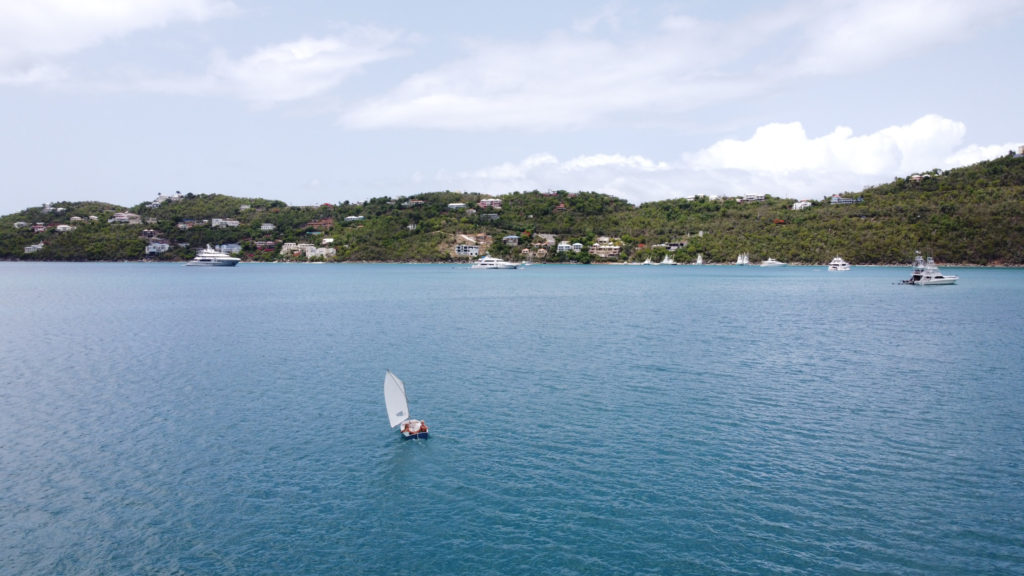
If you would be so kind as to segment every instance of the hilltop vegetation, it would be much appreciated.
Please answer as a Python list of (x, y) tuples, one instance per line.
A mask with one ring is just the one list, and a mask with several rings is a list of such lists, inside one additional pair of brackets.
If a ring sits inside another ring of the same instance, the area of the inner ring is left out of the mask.
[[(795, 200), (769, 197), (749, 202), (704, 197), (660, 201), (634, 206), (623, 200), (594, 192), (515, 192), (501, 196), (502, 208), (479, 207), (483, 194), (435, 191), (402, 198), (373, 198), (366, 202), (296, 208), (280, 201), (209, 194), (176, 196), (127, 208), (99, 202), (61, 202), (0, 217), (0, 259), (77, 261), (142, 260), (149, 242), (163, 239), (171, 249), (148, 258), (163, 261), (187, 260), (204, 244), (240, 244), (243, 260), (306, 260), (305, 254), (280, 253), (285, 242), (333, 246), (333, 255), (317, 257), (333, 261), (409, 261), (430, 262), (455, 260), (454, 247), (468, 237), (492, 240), (482, 250), (519, 260), (523, 247), (536, 251), (544, 237), (590, 245), (600, 237), (609, 237), (622, 248), (619, 256), (609, 261), (659, 260), (672, 244), (676, 263), (693, 262), (700, 253), (706, 262), (730, 263), (743, 251), (755, 262), (770, 257), (793, 263), (825, 263), (838, 253), (853, 264), (905, 264), (918, 249), (941, 262), (982, 265), (1024, 265), (1024, 157), (1012, 155), (950, 171), (913, 175), (842, 196), (854, 203), (833, 205), (828, 199), (815, 201), (801, 211), (792, 209)], [(547, 261), (606, 261), (586, 253), (558, 253), (549, 245)], [(138, 214), (139, 224), (109, 222), (117, 212)], [(512, 247), (500, 242), (506, 236), (518, 236), (519, 246)], [(229, 220), (230, 226), (212, 227), (214, 219)], [(43, 244), (43, 248), (26, 254), (25, 246)]]

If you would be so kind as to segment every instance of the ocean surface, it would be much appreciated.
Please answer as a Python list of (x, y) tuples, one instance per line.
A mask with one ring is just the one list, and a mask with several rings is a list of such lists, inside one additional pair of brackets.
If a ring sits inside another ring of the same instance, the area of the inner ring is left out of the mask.
[[(334, 264), (320, 265), (244, 264), (228, 269), (202, 269), (173, 264), (0, 263), (0, 573), (7, 575), (264, 574), (568, 575), (583, 574), (886, 574), (951, 575), (1024, 574), (1024, 270), (944, 268), (962, 278), (954, 287), (897, 286), (911, 268), (854, 267), (850, 272), (827, 272), (824, 267), (656, 267), (540, 265), (513, 271), (474, 271), (463, 265)], [(405, 381), (413, 414), (430, 424), (430, 440), (402, 441), (388, 425), (381, 390), (388, 367)]]

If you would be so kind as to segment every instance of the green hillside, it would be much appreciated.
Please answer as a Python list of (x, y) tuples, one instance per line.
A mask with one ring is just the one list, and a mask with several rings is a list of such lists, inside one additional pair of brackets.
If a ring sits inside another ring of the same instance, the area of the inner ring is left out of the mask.
[[(171, 247), (166, 253), (151, 254), (149, 260), (186, 261), (204, 244), (239, 244), (245, 261), (306, 260), (307, 255), (280, 251), (288, 243), (332, 247), (335, 253), (313, 258), (334, 261), (411, 261), (428, 262), (456, 260), (454, 245), (478, 238), (491, 253), (519, 260), (525, 247), (536, 257), (543, 241), (552, 238), (589, 246), (603, 236), (620, 246), (620, 255), (609, 259), (582, 253), (559, 253), (549, 244), (545, 261), (632, 261), (660, 258), (672, 245), (676, 262), (687, 264), (703, 253), (705, 262), (730, 263), (742, 252), (749, 253), (752, 263), (769, 257), (792, 263), (823, 264), (837, 254), (854, 264), (906, 264), (917, 249), (944, 263), (983, 265), (1024, 265), (1024, 157), (1012, 155), (952, 171), (913, 175), (842, 196), (850, 203), (836, 205), (826, 198), (794, 211), (795, 200), (769, 197), (750, 202), (702, 197), (659, 201), (635, 206), (618, 198), (591, 192), (515, 192), (500, 196), (501, 209), (479, 206), (485, 196), (476, 193), (434, 192), (399, 198), (373, 198), (366, 202), (310, 207), (289, 206), (279, 201), (218, 195), (176, 195), (126, 208), (99, 202), (60, 202), (0, 217), (0, 258), (12, 260), (99, 261), (144, 259), (148, 243), (161, 240)], [(131, 224), (111, 221), (118, 212), (138, 215)], [(501, 243), (505, 236), (518, 236), (519, 244), (514, 247)], [(41, 245), (29, 254), (25, 247)], [(214, 227), (217, 218), (228, 224)]]

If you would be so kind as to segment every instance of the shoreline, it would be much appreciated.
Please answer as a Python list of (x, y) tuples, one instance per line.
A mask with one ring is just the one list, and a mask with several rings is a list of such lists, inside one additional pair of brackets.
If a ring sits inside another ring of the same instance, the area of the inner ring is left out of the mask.
[[(375, 260), (315, 261), (310, 262), (284, 261), (251, 261), (243, 260), (238, 264), (259, 264), (274, 265), (279, 264), (312, 265), (335, 264), (373, 264), (442, 265), (470, 266), (472, 261), (461, 262), (453, 261), (397, 261)], [(592, 262), (585, 264), (574, 262), (544, 262), (532, 261), (531, 266), (538, 265), (557, 266), (561, 265), (610, 266), (665, 267), (686, 267), (690, 268), (709, 267), (762, 268), (759, 264), (738, 265), (731, 263), (704, 263), (699, 265), (691, 263), (666, 265), (656, 264), (646, 265), (636, 262)], [(133, 260), (56, 260), (34, 259), (0, 259), (0, 262), (17, 263), (54, 263), (99, 264), (121, 263), (140, 264), (186, 264), (190, 260), (149, 260), (145, 259)], [(945, 268), (1019, 269), (1024, 269), (1024, 265), (994, 264), (990, 265), (938, 262), (938, 266)], [(914, 264), (856, 264), (850, 263), (850, 267), (905, 268), (912, 268)], [(819, 264), (789, 263), (783, 266), (767, 267), (773, 269), (828, 267), (828, 262)]]

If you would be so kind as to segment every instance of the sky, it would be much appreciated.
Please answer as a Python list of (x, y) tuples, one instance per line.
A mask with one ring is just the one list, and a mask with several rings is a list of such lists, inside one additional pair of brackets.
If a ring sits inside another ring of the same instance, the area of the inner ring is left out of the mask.
[(268, 198), (294, 205), (351, 202), (445, 190), (497, 195), (530, 190), (596, 191), (639, 203), (672, 198), (761, 194), (794, 199), (816, 199), (936, 168), (949, 169), (1004, 155), (1024, 144), (1024, 3), (1020, 0), (681, 0), (480, 2), (471, 0), (340, 2), (325, 0), (0, 0), (0, 216), (49, 202), (95, 200), (129, 207), (174, 192)]

